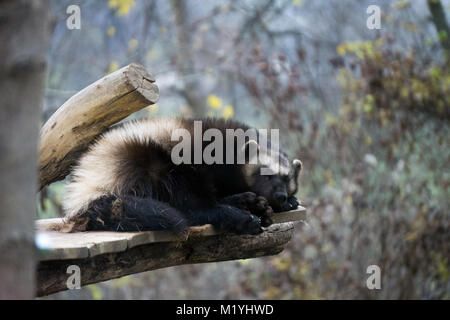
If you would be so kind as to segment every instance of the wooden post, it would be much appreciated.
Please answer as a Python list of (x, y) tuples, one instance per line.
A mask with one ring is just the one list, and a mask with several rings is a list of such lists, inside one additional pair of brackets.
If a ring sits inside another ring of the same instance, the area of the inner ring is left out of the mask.
[(156, 103), (159, 97), (159, 91), (154, 79), (141, 65), (131, 64), (106, 76), (87, 87), (73, 96), (56, 111), (45, 124), (41, 131), (39, 151), (40, 189), (52, 182), (63, 179), (69, 172), (71, 166), (85, 148), (111, 125), (116, 123), (133, 113), (149, 105)]
[(36, 170), (40, 112), (45, 81), (46, 57), (50, 42), (48, 1), (42, 0), (31, 1), (19, 0), (1, 0), (0, 5), (0, 101), (1, 108), (0, 125), (0, 250), (0, 299), (30, 299), (34, 297), (35, 271), (34, 223), (36, 207), (37, 169)]

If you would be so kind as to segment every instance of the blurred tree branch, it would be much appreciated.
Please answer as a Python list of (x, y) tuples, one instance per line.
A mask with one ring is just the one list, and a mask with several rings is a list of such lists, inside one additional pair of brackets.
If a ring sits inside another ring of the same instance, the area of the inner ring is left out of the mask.
[(236, 39), (235, 40), (235, 44), (236, 46), (241, 43), (246, 33), (250, 32), (255, 30), (255, 27), (262, 24), (263, 17), (269, 12), (271, 7), (273, 6), (275, 1), (273, 0), (268, 0), (262, 6), (257, 9), (255, 9), (254, 13), (250, 18), (246, 20), (240, 29), (240, 31)]
[(198, 82), (188, 77), (188, 75), (194, 73), (194, 54), (192, 51), (192, 38), (190, 32), (190, 28), (188, 25), (188, 15), (185, 1), (176, 0), (172, 0), (171, 3), (175, 18), (177, 33), (178, 49), (175, 54), (175, 66), (184, 83), (184, 88), (180, 91), (193, 112), (193, 117), (201, 117), (205, 115), (206, 106), (201, 96), (201, 91)]

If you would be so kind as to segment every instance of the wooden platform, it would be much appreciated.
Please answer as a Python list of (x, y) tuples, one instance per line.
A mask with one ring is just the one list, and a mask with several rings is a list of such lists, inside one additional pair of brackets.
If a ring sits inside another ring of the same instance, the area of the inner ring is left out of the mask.
[(211, 225), (192, 227), (184, 234), (179, 234), (163, 231), (129, 232), (95, 232), (63, 233), (52, 231), (45, 231), (45, 226), (58, 220), (54, 219), (38, 220), (36, 224), (36, 244), (38, 248), (38, 257), (37, 296), (45, 295), (67, 289), (66, 282), (70, 274), (66, 273), (69, 265), (78, 265), (81, 270), (81, 285), (104, 281), (122, 276), (176, 265), (242, 259), (258, 257), (277, 254), (282, 251), (293, 235), (294, 226), (293, 222), (306, 219), (306, 208), (300, 207), (289, 212), (277, 213), (273, 216), (274, 223), (262, 233), (256, 236), (231, 234), (219, 232)]
[[(188, 233), (184, 234), (176, 234), (171, 232), (165, 231), (125, 232), (108, 232), (108, 231), (72, 233), (62, 233), (54, 231), (45, 231), (45, 228), (50, 224), (61, 221), (61, 218), (45, 219), (36, 221), (36, 244), (39, 250), (38, 260), (43, 261), (52, 260), (82, 259), (96, 256), (101, 254), (125, 251), (136, 246), (145, 244), (163, 242), (186, 241), (190, 238), (197, 237), (206, 237), (221, 234), (211, 225), (207, 225), (196, 227), (191, 227)], [(297, 209), (288, 212), (278, 213), (273, 218), (275, 224), (280, 223), (304, 220), (306, 215), (306, 210), (302, 206)]]

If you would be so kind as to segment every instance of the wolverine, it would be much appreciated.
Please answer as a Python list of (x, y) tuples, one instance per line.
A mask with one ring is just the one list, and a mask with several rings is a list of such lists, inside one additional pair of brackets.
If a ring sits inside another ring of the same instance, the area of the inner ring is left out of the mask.
[[(194, 134), (194, 119), (171, 118), (167, 119), (145, 119), (126, 122), (112, 128), (94, 141), (72, 169), (70, 180), (67, 185), (63, 205), (65, 216), (63, 224), (54, 228), (64, 232), (96, 230), (123, 231), (162, 230), (183, 231), (190, 226), (210, 224), (221, 230), (241, 234), (259, 234), (272, 223), (272, 215), (277, 212), (295, 209), (299, 205), (295, 195), (298, 189), (298, 177), (302, 167), (301, 161), (297, 159), (291, 161), (283, 151), (279, 150), (275, 152), (255, 139), (246, 138), (243, 145), (234, 144), (232, 148), (224, 145), (223, 162), (210, 164), (190, 162), (175, 164), (172, 160), (172, 151), (179, 142), (172, 139), (174, 130), (182, 128)], [(225, 136), (227, 129), (251, 129), (245, 125), (236, 121), (209, 118), (202, 120), (202, 131), (217, 129)], [(228, 152), (233, 152), (235, 161), (239, 150), (244, 150), (246, 162), (242, 163), (225, 161)], [(252, 163), (249, 149), (253, 146), (257, 151), (259, 161)], [(195, 150), (193, 142), (188, 154), (193, 159)], [(272, 170), (272, 174), (261, 174), (261, 168)], [(202, 151), (209, 145), (204, 140), (201, 145)]]

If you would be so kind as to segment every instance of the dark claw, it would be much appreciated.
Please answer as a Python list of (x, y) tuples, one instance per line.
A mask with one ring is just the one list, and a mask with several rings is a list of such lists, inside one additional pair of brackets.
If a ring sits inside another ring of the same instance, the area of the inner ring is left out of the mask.
[(273, 222), (271, 218), (272, 217), (266, 216), (261, 218), (261, 223), (262, 227), (269, 227), (272, 223), (273, 225)]
[(247, 234), (254, 235), (259, 234), (263, 232), (263, 230), (261, 227), (261, 220), (260, 218), (250, 214), (240, 227), (240, 228), (235, 229), (238, 234)]
[(255, 201), (249, 208), (251, 213), (261, 218), (261, 226), (266, 227), (270, 226), (273, 223), (271, 217), (273, 215), (273, 211), (267, 200), (264, 197), (260, 196), (258, 197), (257, 197)]

